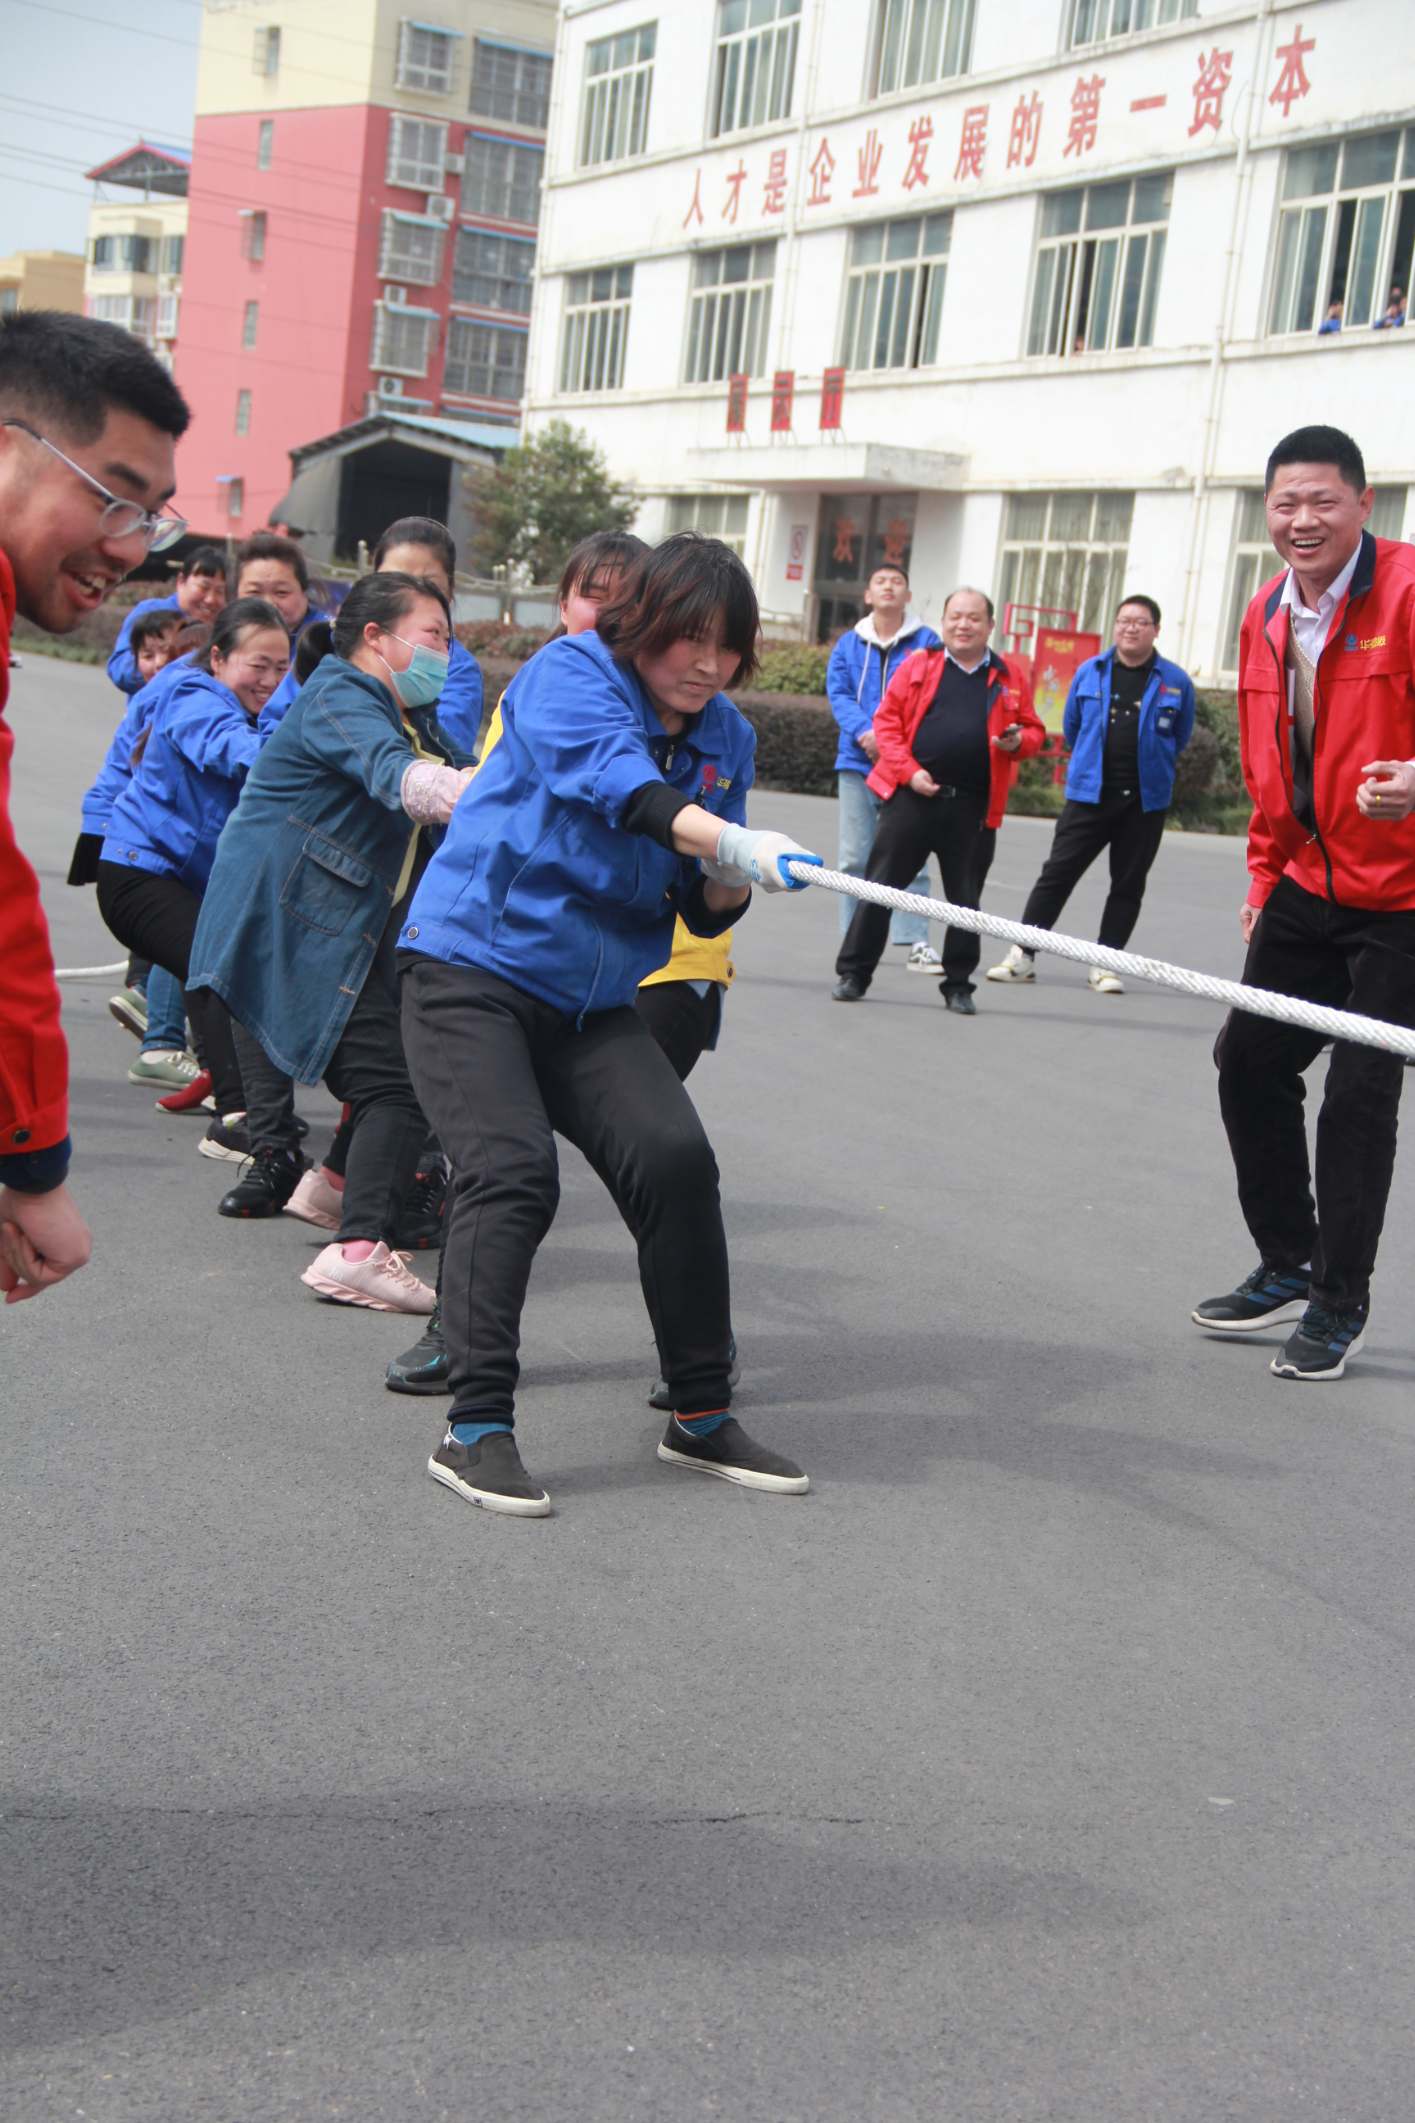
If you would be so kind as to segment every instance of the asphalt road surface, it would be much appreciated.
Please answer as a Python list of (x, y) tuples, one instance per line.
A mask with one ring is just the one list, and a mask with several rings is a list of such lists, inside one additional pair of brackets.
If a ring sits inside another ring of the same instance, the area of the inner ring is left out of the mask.
[[(156, 1115), (97, 981), (65, 986), (74, 1071), (75, 1187), (97, 1235), (89, 1272), (0, 1318), (5, 1500), (0, 1554), (4, 2023), (0, 2111), (22, 2123), (666, 2119), (1397, 2123), (1412, 2115), (1412, 1445), (1415, 1429), (1411, 1157), (1396, 1175), (1367, 1350), (1340, 1385), (1302, 1387), (1268, 1375), (1269, 1347), (1208, 1342), (1187, 1314), (1252, 1266), (1215, 1107), (1212, 1009), (1145, 989), (1101, 999), (1058, 962), (1027, 992), (983, 988), (975, 1022), (945, 1015), (932, 982), (888, 964), (863, 1008), (830, 1003), (837, 904), (814, 892), (756, 905), (744, 925), (723, 1044), (692, 1082), (723, 1167), (747, 1426), (808, 1465), (808, 1498), (755, 1497), (657, 1463), (650, 1345), (625, 1230), (575, 1154), (526, 1313), (520, 1438), (555, 1507), (545, 1522), (488, 1518), (432, 1484), (423, 1470), (443, 1406), (387, 1395), (381, 1367), (413, 1337), (400, 1319), (318, 1305), (297, 1281), (315, 1234), (215, 1217), (232, 1169), (197, 1157), (198, 1122)], [(28, 656), (15, 679), (19, 828), (41, 871), (62, 966), (118, 959), (92, 898), (63, 884), (79, 806), (116, 714), (100, 674)], [(1136, 941), (1158, 955), (1235, 972), (1242, 845), (1170, 835)], [(1049, 829), (1008, 822), (989, 902), (1017, 914)], [(833, 852), (832, 805), (762, 795), (753, 815)], [(1089, 881), (1068, 914), (1092, 934), (1101, 887)], [(316, 1148), (334, 1109), (304, 1093)]]

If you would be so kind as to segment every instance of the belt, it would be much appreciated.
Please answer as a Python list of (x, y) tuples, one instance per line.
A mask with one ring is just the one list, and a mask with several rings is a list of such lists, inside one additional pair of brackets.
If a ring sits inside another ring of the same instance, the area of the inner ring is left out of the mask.
[(938, 784), (935, 796), (922, 799), (931, 803), (939, 798), (966, 798), (986, 805), (989, 799), (989, 793), (983, 790), (966, 788), (950, 784)]

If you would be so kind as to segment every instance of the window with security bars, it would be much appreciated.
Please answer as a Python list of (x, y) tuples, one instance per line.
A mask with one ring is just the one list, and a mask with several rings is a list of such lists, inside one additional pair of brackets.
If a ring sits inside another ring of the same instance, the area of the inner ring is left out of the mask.
[(91, 263), (95, 270), (119, 270), (140, 273), (155, 271), (159, 253), (157, 241), (149, 237), (130, 233), (104, 235), (96, 238), (92, 245)]
[(950, 211), (869, 225), (851, 230), (840, 362), (848, 369), (918, 368), (935, 363), (952, 224)]
[(396, 66), (396, 84), (399, 88), (431, 94), (446, 94), (451, 92), (456, 40), (453, 33), (404, 19), (400, 22)]
[(463, 213), (534, 226), (538, 223), (544, 151), (539, 147), (467, 135), (464, 145), (464, 170), (461, 186), (461, 206)]
[(373, 341), (370, 362), (372, 369), (421, 377), (427, 373), (432, 334), (437, 322), (435, 316), (419, 310), (407, 310), (388, 304), (375, 305)]
[(470, 109), (474, 114), (544, 131), (547, 123), (552, 61), (550, 55), (479, 38), (474, 39)]
[(668, 535), (687, 530), (694, 530), (722, 540), (743, 558), (748, 524), (749, 499), (748, 495), (685, 494), (669, 496), (668, 504)]
[[(1220, 669), (1227, 673), (1237, 673), (1239, 634), (1245, 611), (1262, 584), (1278, 574), (1282, 566), (1269, 535), (1262, 489), (1246, 490), (1237, 496), (1225, 618), (1219, 658)], [(1368, 528), (1377, 538), (1404, 539), (1408, 489), (1401, 486), (1376, 488)]]
[(452, 300), (521, 316), (530, 315), (535, 246), (529, 240), (493, 234), (485, 231), (463, 228), (458, 231), (453, 258)]
[(259, 322), (259, 302), (252, 300), (244, 303), (241, 342), (243, 349), (256, 347)]
[(274, 121), (270, 119), (260, 121), (258, 133), (257, 168), (264, 171), (272, 168), (274, 139)]
[(685, 382), (721, 381), (734, 374), (759, 375), (764, 367), (775, 264), (776, 243), (771, 241), (694, 254), (685, 373)]
[(976, 0), (878, 0), (869, 74), (870, 94), (876, 95), (951, 78), (968, 72), (971, 60)]
[(155, 332), (156, 305), (153, 298), (122, 295), (90, 297), (86, 310), (91, 317), (119, 325), (138, 337), (151, 343)]
[(252, 407), (252, 392), (244, 388), (237, 391), (234, 430), (238, 436), (246, 436), (250, 430)]
[(586, 167), (641, 153), (646, 142), (656, 43), (656, 22), (590, 42), (587, 48), (579, 132), (578, 165)]
[(622, 386), (633, 279), (632, 264), (579, 272), (567, 276), (560, 365), (560, 390), (565, 393), (617, 389)]
[(519, 403), (524, 391), (528, 333), (456, 317), (449, 324), (443, 391)]
[(240, 478), (232, 478), (227, 483), (227, 517), (232, 520), (239, 520), (244, 514), (244, 480)]
[(441, 224), (392, 210), (384, 210), (378, 273), (381, 278), (405, 281), (420, 285), (435, 285), (442, 275), (444, 230)]
[(999, 574), (999, 611), (1004, 614), (1009, 604), (1039, 605), (1056, 610), (1075, 610), (1078, 628), (1109, 638), (1111, 619), (1124, 591), (1134, 496), (1129, 491), (1013, 494), (1006, 499)]
[(1073, 0), (1068, 28), (1068, 43), (1073, 48), (1176, 23), (1198, 16), (1198, 0)]
[(1172, 187), (1171, 173), (1159, 174), (1043, 195), (1027, 348), (1028, 355), (1062, 356), (1152, 345), (1155, 313), (1164, 256)]
[(162, 239), (160, 253), (160, 270), (163, 274), (175, 276), (181, 274), (183, 267), (185, 238), (182, 234), (167, 235)]
[(393, 114), (390, 125), (386, 180), (389, 184), (426, 191), (440, 191), (444, 182), (447, 128), (443, 123)]
[(800, 26), (801, 0), (719, 0), (709, 130), (713, 137), (790, 116)]
[(179, 298), (177, 294), (169, 291), (158, 296), (156, 319), (156, 334), (159, 339), (169, 341), (175, 340), (178, 332)]
[(1395, 289), (1408, 297), (1415, 254), (1415, 127), (1390, 129), (1288, 150), (1284, 157), (1269, 324), (1272, 334), (1304, 333), (1323, 327), (1332, 332), (1377, 325)]
[(242, 215), (242, 253), (249, 262), (262, 262), (266, 257), (267, 234), (267, 216), (264, 210), (247, 212)]

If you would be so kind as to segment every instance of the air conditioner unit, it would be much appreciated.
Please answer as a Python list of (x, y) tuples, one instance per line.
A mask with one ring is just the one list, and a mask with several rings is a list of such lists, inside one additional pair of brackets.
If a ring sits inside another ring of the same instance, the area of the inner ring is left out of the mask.
[(395, 284), (385, 286), (383, 298), (386, 304), (391, 307), (405, 306), (407, 299), (407, 289), (405, 285)]
[(436, 194), (428, 196), (427, 211), (429, 218), (442, 223), (450, 223), (455, 217), (458, 209), (456, 200), (451, 195)]
[(466, 159), (464, 153), (451, 153), (445, 156), (444, 164), (445, 170), (450, 174), (460, 176), (465, 172)]
[(378, 379), (378, 395), (382, 398), (401, 398), (404, 394), (404, 382), (401, 377), (383, 376)]

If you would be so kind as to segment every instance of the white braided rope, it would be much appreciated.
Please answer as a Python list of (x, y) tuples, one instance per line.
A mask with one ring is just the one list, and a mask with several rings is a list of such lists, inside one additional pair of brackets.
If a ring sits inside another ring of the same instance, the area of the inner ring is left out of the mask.
[(60, 981), (96, 978), (110, 978), (127, 972), (128, 960), (108, 965), (88, 966), (55, 969), (55, 978)]
[(798, 882), (1000, 939), (1031, 952), (1044, 952), (1154, 984), (1280, 1022), (1296, 1025), (1327, 1038), (1340, 1038), (1415, 1060), (1415, 1031), (1371, 1017), (1256, 988), (1156, 960), (864, 880), (789, 859), (783, 865)]

